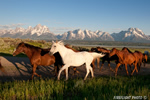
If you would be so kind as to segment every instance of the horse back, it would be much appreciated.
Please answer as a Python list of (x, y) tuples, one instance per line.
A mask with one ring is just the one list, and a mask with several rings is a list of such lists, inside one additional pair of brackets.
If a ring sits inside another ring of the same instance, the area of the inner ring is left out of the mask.
[[(118, 52), (117, 56), (118, 56), (119, 60), (120, 63), (122, 63), (122, 64), (131, 64), (134, 63), (136, 60), (135, 56), (133, 55), (133, 53), (130, 53), (126, 51), (120, 51), (120, 52)], [(119, 56), (118, 56), (119, 55)]]

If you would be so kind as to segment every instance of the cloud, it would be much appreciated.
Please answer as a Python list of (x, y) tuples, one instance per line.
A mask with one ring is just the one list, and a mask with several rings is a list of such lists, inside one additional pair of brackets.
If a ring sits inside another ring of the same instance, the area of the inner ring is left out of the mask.
[(76, 28), (68, 27), (50, 27), (50, 29), (55, 30), (72, 30)]
[(56, 34), (61, 34), (68, 31), (77, 29), (78, 28), (68, 27), (49, 27), (50, 31)]
[(8, 29), (13, 28), (24, 26), (26, 24), (21, 23), (17, 23), (17, 24), (4, 25), (0, 25), (0, 28)]

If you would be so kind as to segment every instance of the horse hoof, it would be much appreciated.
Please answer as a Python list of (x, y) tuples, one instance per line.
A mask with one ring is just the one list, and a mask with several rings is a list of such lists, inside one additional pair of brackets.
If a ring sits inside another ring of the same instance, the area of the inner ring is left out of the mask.
[(39, 75), (40, 79), (42, 76), (43, 75)]
[(33, 78), (30, 78), (29, 81), (33, 80)]
[(77, 75), (78, 74), (81, 72), (77, 71)]
[(99, 69), (100, 73), (102, 69), (100, 67)]

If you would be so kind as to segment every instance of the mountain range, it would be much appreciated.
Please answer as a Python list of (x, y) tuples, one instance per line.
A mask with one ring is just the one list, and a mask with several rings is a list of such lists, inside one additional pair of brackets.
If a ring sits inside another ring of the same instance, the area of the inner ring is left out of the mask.
[(110, 34), (107, 32), (97, 31), (83, 30), (79, 29), (71, 31), (66, 32), (62, 34), (56, 35), (54, 33), (50, 32), (49, 28), (47, 26), (43, 26), (39, 24), (32, 28), (30, 25), (27, 29), (26, 29), (19, 27), (18, 27), (15, 29), (0, 29), (0, 37), (4, 37), (19, 38), (25, 39), (26, 38), (32, 39), (45, 40), (78, 40), (89, 40), (106, 41), (118, 41), (135, 42), (150, 42), (150, 36), (144, 34), (143, 31), (137, 28), (129, 28), (128, 30), (122, 31), (118, 33), (114, 33)]

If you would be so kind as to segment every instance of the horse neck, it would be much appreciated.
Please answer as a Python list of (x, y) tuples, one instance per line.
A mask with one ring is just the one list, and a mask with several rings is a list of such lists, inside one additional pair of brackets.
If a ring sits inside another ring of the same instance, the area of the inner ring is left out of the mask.
[[(61, 56), (63, 59), (66, 53), (68, 53), (68, 50), (71, 50), (71, 49), (69, 49), (64, 46), (61, 45), (61, 49), (60, 48), (58, 52), (60, 53)], [(72, 50), (72, 51), (74, 51)]]
[(117, 50), (116, 54), (121, 61), (125, 61), (123, 60), (124, 52), (125, 51), (121, 51)]
[(24, 51), (25, 54), (30, 58), (31, 58), (34, 52), (32, 52), (34, 51), (29, 48), (26, 48)]
[(110, 53), (110, 50), (105, 50), (106, 53)]

